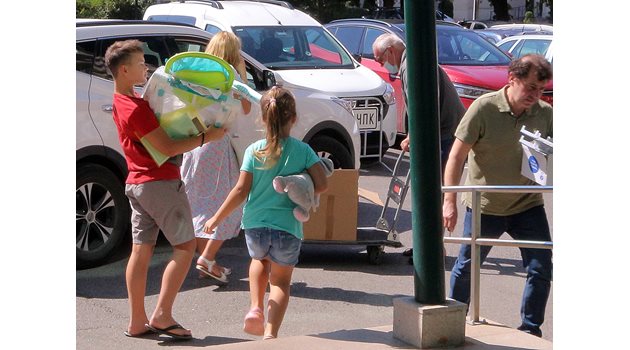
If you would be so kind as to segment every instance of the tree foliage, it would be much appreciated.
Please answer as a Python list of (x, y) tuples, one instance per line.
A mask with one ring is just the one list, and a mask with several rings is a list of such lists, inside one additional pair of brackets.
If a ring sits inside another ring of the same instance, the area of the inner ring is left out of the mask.
[(291, 0), (290, 3), (295, 7), (312, 16), (321, 23), (327, 23), (335, 19), (346, 18), (360, 17), (367, 14), (367, 9), (375, 7), (375, 1), (366, 0), (362, 8), (359, 7), (359, 0)]
[(76, 18), (118, 19), (132, 20), (135, 19), (141, 19), (146, 8), (155, 2), (152, 0), (76, 0)]
[[(147, 7), (153, 4), (155, 0), (76, 0), (76, 18), (128, 19), (142, 19), (143, 14)], [(321, 23), (327, 23), (335, 19), (346, 18), (360, 17), (368, 14), (368, 9), (374, 9), (376, 6), (376, 0), (364, 0), (363, 8), (359, 8), (360, 0), (288, 0), (293, 6), (314, 17)], [(384, 1), (385, 7), (390, 7), (394, 4), (393, 0)]]

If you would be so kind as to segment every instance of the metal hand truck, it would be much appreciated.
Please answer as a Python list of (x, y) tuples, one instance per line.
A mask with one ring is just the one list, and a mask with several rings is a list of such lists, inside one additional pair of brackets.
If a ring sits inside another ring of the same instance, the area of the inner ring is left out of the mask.
[[(359, 245), (366, 245), (368, 260), (371, 264), (377, 265), (383, 262), (384, 246), (399, 248), (403, 246), (398, 237), (398, 233), (396, 230), (396, 224), (399, 218), (399, 214), (402, 207), (409, 188), (409, 176), (410, 170), (408, 170), (403, 178), (398, 175), (399, 169), (403, 159), (405, 152), (401, 151), (393, 170), (387, 196), (379, 217), (373, 227), (357, 227), (357, 237), (355, 241), (321, 240), (305, 240), (304, 243), (313, 244)], [(390, 205), (390, 201), (398, 205), (390, 225), (386, 217), (387, 212)]]

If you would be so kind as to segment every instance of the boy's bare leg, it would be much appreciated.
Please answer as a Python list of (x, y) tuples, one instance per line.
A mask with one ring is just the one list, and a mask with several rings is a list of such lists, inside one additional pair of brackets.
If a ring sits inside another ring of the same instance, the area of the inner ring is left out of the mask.
[(269, 281), (270, 285), (270, 293), (268, 303), (268, 317), (264, 336), (276, 338), (289, 302), (291, 279), (294, 266), (284, 266), (271, 262), (271, 272)]
[[(173, 254), (165, 269), (162, 279), (161, 289), (155, 311), (154, 311), (149, 324), (153, 327), (162, 329), (173, 325), (177, 323), (172, 316), (172, 308), (177, 294), (181, 287), (189, 269), (194, 253), (196, 242), (194, 239), (184, 243), (173, 247)], [(191, 330), (174, 329), (170, 332), (180, 335), (191, 335)]]
[(249, 277), (250, 292), (251, 304), (250, 309), (259, 308), (264, 311), (264, 298), (269, 280), (270, 264), (269, 260), (260, 260), (252, 259), (251, 264), (250, 262)]
[(129, 300), (130, 312), (130, 319), (127, 331), (131, 335), (141, 334), (146, 331), (145, 324), (149, 322), (146, 314), (144, 301), (146, 290), (146, 285), (148, 269), (151, 258), (153, 254), (154, 244), (133, 244), (130, 256), (126, 269), (126, 281)]

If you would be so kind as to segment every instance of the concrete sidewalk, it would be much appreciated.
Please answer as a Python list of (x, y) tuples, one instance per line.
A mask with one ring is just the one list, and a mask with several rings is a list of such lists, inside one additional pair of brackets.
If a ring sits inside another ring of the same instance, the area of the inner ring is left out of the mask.
[[(392, 325), (372, 328), (345, 330), (312, 335), (287, 337), (266, 341), (258, 340), (211, 346), (212, 349), (239, 350), (318, 350), (345, 349), (356, 350), (415, 349), (415, 347), (393, 338)], [(486, 324), (474, 325), (466, 325), (466, 339), (464, 345), (459, 347), (452, 347), (447, 349), (484, 350), (512, 350), (521, 349), (534, 350), (553, 349), (553, 344), (548, 341), (488, 320)], [(189, 348), (194, 345), (195, 339), (190, 342), (180, 342), (164, 341), (163, 346), (167, 343), (173, 348)]]

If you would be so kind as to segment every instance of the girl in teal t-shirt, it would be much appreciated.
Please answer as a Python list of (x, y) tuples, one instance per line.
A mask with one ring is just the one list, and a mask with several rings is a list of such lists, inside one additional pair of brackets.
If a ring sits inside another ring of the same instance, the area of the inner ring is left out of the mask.
[[(262, 336), (266, 339), (276, 338), (288, 304), (291, 278), (294, 267), (297, 263), (303, 235), (301, 222), (295, 219), (293, 211), (296, 205), (285, 194), (275, 192), (272, 182), (275, 177), (298, 174), (307, 171), (313, 181), (315, 194), (323, 192), (327, 189), (327, 178), (317, 156), (310, 146), (290, 136), (290, 131), (297, 119), (295, 100), (289, 90), (275, 86), (261, 97), (262, 120), (266, 127), (266, 138), (250, 145), (245, 152), (238, 182), (214, 216), (208, 220), (204, 226), (204, 232), (209, 233), (247, 198), (243, 211), (242, 224), (251, 261), (249, 275), (251, 305), (244, 321), (244, 331), (250, 334)], [(267, 324), (264, 315), (264, 300), (267, 284), (271, 285), (267, 311)]]

